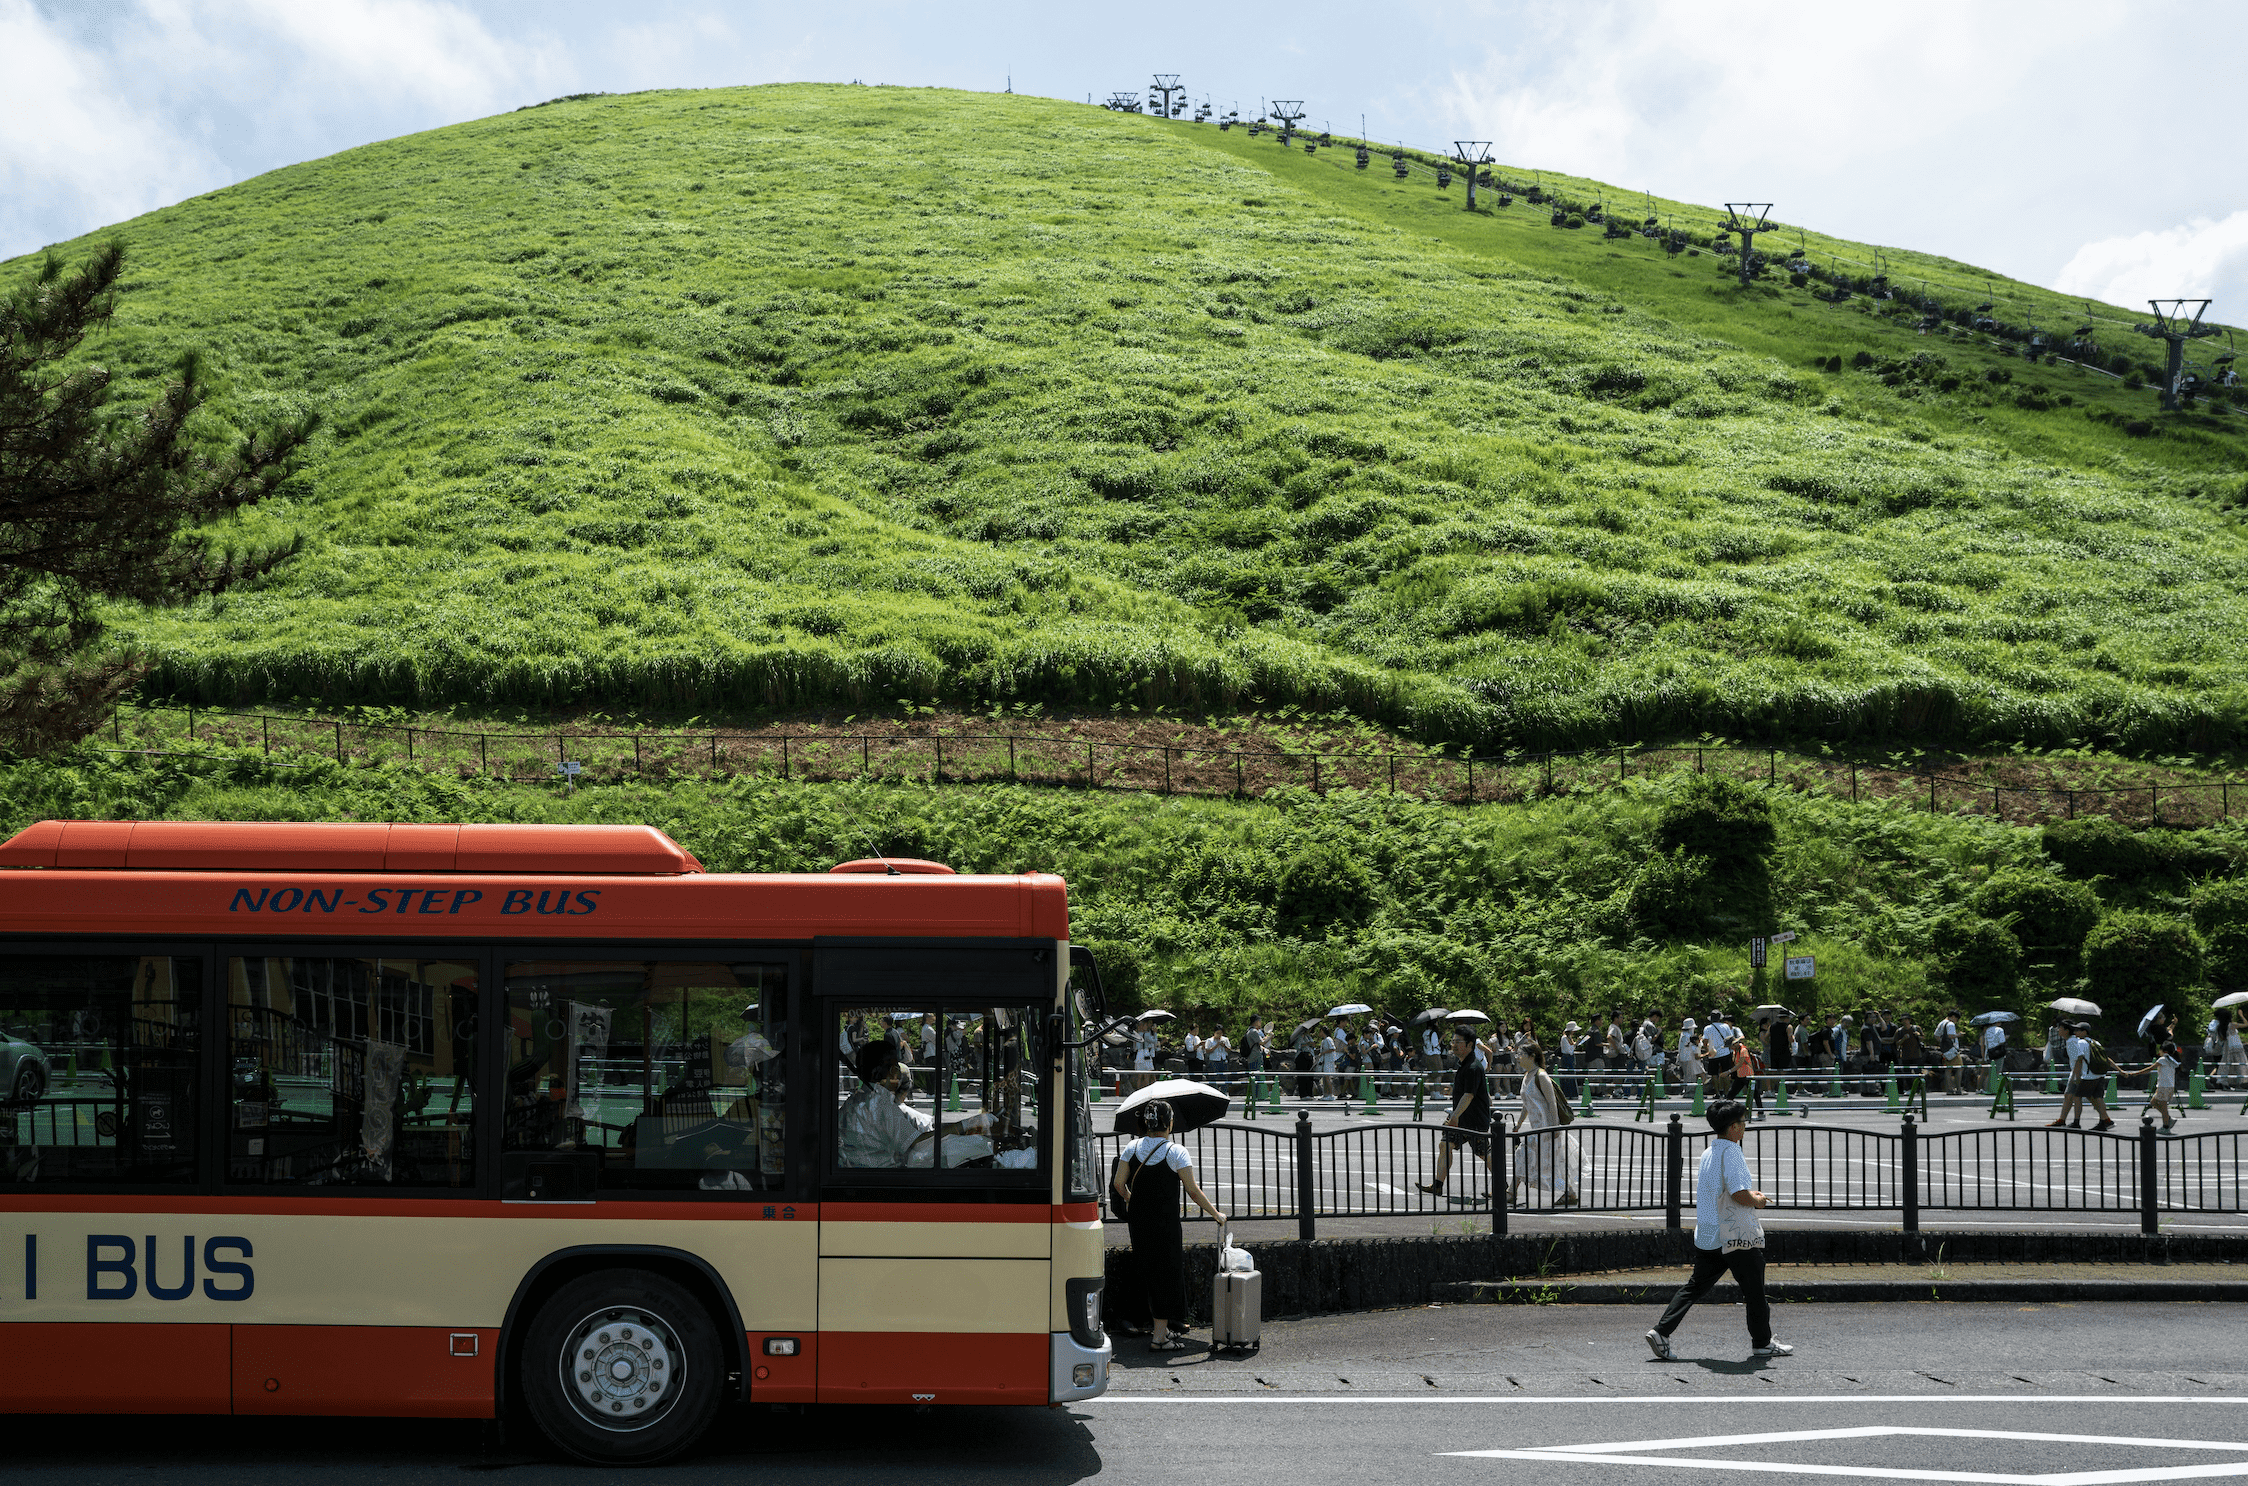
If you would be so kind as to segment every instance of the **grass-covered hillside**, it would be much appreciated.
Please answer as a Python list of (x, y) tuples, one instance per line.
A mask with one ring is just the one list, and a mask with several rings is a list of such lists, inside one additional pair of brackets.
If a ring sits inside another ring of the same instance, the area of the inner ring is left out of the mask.
[[(1717, 731), (2216, 750), (2248, 742), (2248, 695), (2234, 662), (2248, 636), (2241, 413), (2217, 408), (2157, 418), (2151, 393), (2089, 371), (2030, 363), (1965, 333), (1920, 334), (1888, 304), (1821, 302), (1779, 280), (1740, 290), (1712, 259), (1560, 229), (1526, 206), (1466, 215), (1451, 194), (1232, 132), (1018, 97), (804, 85), (565, 101), (295, 166), (121, 225), (134, 282), (98, 355), (150, 385), (185, 348), (211, 352), (240, 416), (317, 406), (330, 420), (314, 461), (250, 527), (303, 533), (305, 554), (264, 586), (178, 613), (120, 616), (119, 629), (160, 657), (152, 690), (205, 700), (613, 705), (721, 711), (897, 699), (1345, 707), (1436, 739), (1548, 745)], [(1973, 284), (1972, 270), (1899, 254), (1893, 272)]]
[[(1021, 787), (787, 783), (773, 777), (616, 784), (573, 790), (453, 776), (409, 766), (347, 767), (310, 759), (277, 779), (256, 757), (223, 764), (176, 754), (148, 760), (87, 751), (73, 758), (0, 764), (0, 836), (42, 817), (656, 823), (718, 871), (816, 871), (871, 852), (934, 858), (968, 871), (1056, 870), (1070, 881), (1073, 938), (1092, 945), (1121, 998), (1240, 1019), (1252, 1010), (1307, 1016), (1355, 999), (1407, 1016), (1431, 1004), (1534, 1017), (1544, 1034), (1615, 1007), (1673, 1017), (1779, 999), (1806, 1011), (1856, 1011), (1887, 1003), (1931, 1018), (1948, 1002), (2023, 1010), (2042, 1039), (2043, 1003), (2058, 993), (2090, 994), (2108, 1010), (2103, 1036), (2128, 1043), (2141, 1010), (2165, 1001), (2199, 1027), (2211, 992), (2248, 984), (2248, 878), (2226, 876), (2248, 861), (2241, 827), (2134, 835), (2100, 819), (2030, 829), (1819, 794), (1749, 788), (1687, 773), (1634, 777), (1626, 790), (1470, 809), (1352, 791), (1275, 790), (1254, 803)], [(1778, 926), (1800, 931), (1789, 952), (1815, 956), (1816, 980), (1783, 984), (1751, 974), (1746, 937)]]

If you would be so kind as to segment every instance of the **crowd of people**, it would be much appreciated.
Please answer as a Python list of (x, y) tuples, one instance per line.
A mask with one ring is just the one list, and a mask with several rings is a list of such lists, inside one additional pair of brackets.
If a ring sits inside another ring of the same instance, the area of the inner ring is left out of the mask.
[[(1967, 1095), (1983, 1090), (1992, 1064), (2007, 1072), (2074, 1074), (2068, 1045), (2079, 1024), (2055, 1016), (2043, 1047), (2017, 1042), (2014, 1019), (1972, 1022), (1950, 1007), (1930, 1025), (1888, 1006), (1810, 1016), (1769, 1005), (1744, 1014), (1715, 1007), (1705, 1018), (1631, 1015), (1613, 1007), (1587, 1024), (1572, 1020), (1543, 1035), (1526, 1019), (1461, 1020), (1449, 1012), (1410, 1023), (1373, 1013), (1308, 1019), (1287, 1030), (1254, 1015), (1238, 1033), (1204, 1018), (1150, 1017), (1111, 1050), (1108, 1064), (1132, 1087), (1168, 1073), (1244, 1088), (1250, 1076), (1276, 1080), (1282, 1093), (1308, 1102), (1349, 1099), (1371, 1078), (1377, 1094), (1393, 1097), (1412, 1088), (1414, 1075), (1448, 1076), (1463, 1060), (1451, 1043), (1456, 1028), (1502, 1097), (1519, 1095), (1524, 1080), (1514, 1053), (1534, 1044), (1558, 1093), (1574, 1102), (1589, 1088), (1595, 1097), (1631, 1097), (1657, 1075), (1671, 1091), (1699, 1084), (1711, 1098), (1737, 1094), (1755, 1109), (1783, 1083), (1792, 1094), (1826, 1092), (1837, 1079), (1881, 1086), (1891, 1077), (1925, 1079), (1930, 1094)], [(2224, 1009), (2209, 1026), (2200, 1052), (2218, 1078), (2248, 1084), (2240, 1021)], [(2158, 1019), (2145, 1067), (2112, 1071), (2160, 1078), (2165, 1047), (2175, 1068), (2193, 1066), (2193, 1054), (2179, 1048), (2175, 1015)]]

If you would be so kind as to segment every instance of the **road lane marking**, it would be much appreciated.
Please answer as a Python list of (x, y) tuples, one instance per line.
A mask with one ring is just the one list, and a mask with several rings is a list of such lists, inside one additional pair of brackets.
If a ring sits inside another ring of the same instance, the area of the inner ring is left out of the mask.
[[(1703, 1407), (1714, 1401), (1747, 1396), (1742, 1394), (1652, 1395), (1374, 1395), (1343, 1393), (1276, 1393), (1206, 1394), (1181, 1391), (1111, 1392), (1082, 1403), (1317, 1405), (1422, 1404), (1451, 1405), (1523, 1404), (1624, 1406), (1640, 1404), (1674, 1407)], [(2218, 1393), (2179, 1395), (2088, 1394), (2076, 1395), (1930, 1393), (1904, 1394), (1756, 1394), (1762, 1408), (1796, 1404), (1879, 1403), (2008, 1404), (2248, 1404), (2248, 1397), (2233, 1397)]]
[(1975, 1429), (1878, 1425), (1829, 1429), (1672, 1438), (1517, 1449), (1442, 1452), (1446, 1457), (1555, 1462), (1561, 1461), (1774, 1474), (1797, 1474), (1919, 1481), (1975, 1483), (1979, 1486), (2112, 1486), (2248, 1474), (2248, 1458), (2200, 1465), (2032, 1474), (1934, 1470), (1756, 1460), (1665, 1458), (1645, 1452), (1758, 1444), (1773, 1444), (1909, 1436), (2104, 1445), (2175, 1450), (2205, 1450), (2248, 1455), (2248, 1443)]

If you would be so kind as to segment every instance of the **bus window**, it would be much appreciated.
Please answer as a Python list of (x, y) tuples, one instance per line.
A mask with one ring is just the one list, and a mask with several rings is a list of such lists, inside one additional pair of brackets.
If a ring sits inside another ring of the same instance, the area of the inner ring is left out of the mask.
[(785, 1085), (788, 996), (786, 964), (638, 961), (514, 962), (505, 967), (508, 1002), (507, 1110), (503, 1139), (511, 1173), (572, 1162), (588, 1188), (723, 1192), (773, 1191), (786, 1186)]
[(838, 1066), (834, 1166), (842, 1171), (1037, 1172), (1042, 1163), (1039, 1129), (1039, 1011), (1030, 1007), (932, 1005), (852, 1007), (837, 1013), (834, 1043)]
[(25, 956), (0, 959), (0, 1184), (169, 1184), (195, 1182), (196, 1065), (204, 965), (199, 958), (113, 956)]
[(263, 956), (228, 961), (228, 1182), (331, 1187), (473, 1188), (478, 973), (462, 958)]

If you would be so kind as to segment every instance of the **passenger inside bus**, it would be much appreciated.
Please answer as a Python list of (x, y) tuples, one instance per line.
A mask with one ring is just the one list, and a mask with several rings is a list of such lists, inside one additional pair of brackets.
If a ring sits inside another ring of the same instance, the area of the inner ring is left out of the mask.
[[(855, 1071), (860, 1086), (844, 1100), (840, 1118), (838, 1165), (855, 1168), (901, 1169), (934, 1166), (940, 1128), (934, 1117), (905, 1103), (910, 1087), (894, 1041), (884, 1038), (863, 1043), (855, 1054)], [(946, 1140), (943, 1164), (951, 1168), (981, 1157), (988, 1165), (991, 1149), (988, 1140)], [(977, 1135), (991, 1128), (990, 1116), (980, 1113), (942, 1124), (941, 1133), (945, 1137)]]

